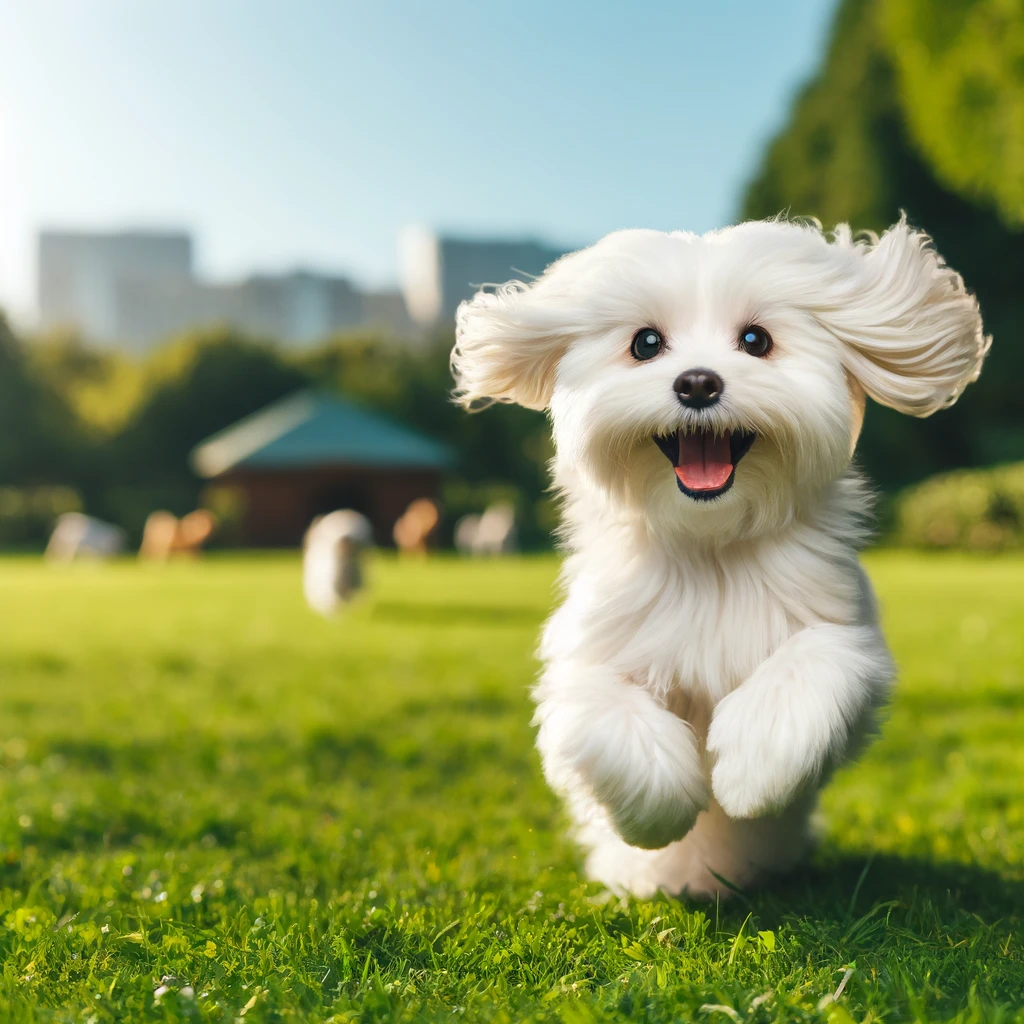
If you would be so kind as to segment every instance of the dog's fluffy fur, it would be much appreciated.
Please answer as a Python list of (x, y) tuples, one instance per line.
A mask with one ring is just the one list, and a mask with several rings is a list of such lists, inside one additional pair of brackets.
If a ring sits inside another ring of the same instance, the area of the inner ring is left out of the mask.
[[(867, 396), (902, 412), (924, 417), (952, 403), (979, 371), (987, 347), (976, 302), (923, 234), (901, 221), (879, 238), (854, 239), (844, 225), (829, 240), (816, 225), (779, 221), (748, 223), (704, 235), (625, 230), (556, 262), (535, 282), (482, 291), (459, 308), (452, 363), (459, 400), (472, 409), (494, 399), (549, 410), (556, 447), (552, 476), (564, 503), (565, 601), (546, 625), (541, 648), (545, 668), (536, 689), (538, 742), (548, 780), (567, 800), (593, 876), (617, 892), (715, 894), (792, 867), (805, 851), (815, 794), (832, 769), (853, 755), (887, 694), (895, 671), (879, 627), (871, 588), (857, 561), (871, 496), (850, 465)], [(654, 439), (694, 429), (755, 432), (756, 441), (736, 468), (732, 487), (710, 501), (687, 495)], [(711, 368), (725, 381), (720, 401), (702, 410), (684, 407), (672, 385), (682, 370)], [(641, 362), (631, 356), (631, 338), (645, 326), (661, 331), (666, 345), (657, 357)], [(752, 323), (769, 331), (775, 348), (763, 359), (741, 350), (738, 335)]]

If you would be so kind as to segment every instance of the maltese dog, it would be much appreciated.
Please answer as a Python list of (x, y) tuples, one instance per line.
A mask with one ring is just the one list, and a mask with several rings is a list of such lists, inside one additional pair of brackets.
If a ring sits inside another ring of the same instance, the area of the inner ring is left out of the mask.
[(342, 509), (314, 518), (303, 539), (303, 590), (307, 603), (311, 609), (326, 617), (333, 615), (341, 606), (353, 600), (364, 587), (363, 551), (373, 544), (373, 532), (371, 522), (360, 513), (349, 509)]
[(816, 225), (781, 221), (751, 222), (706, 234), (623, 230), (554, 263), (539, 279), (480, 292), (459, 308), (452, 366), (460, 401), (471, 409), (499, 400), (549, 412), (556, 451), (551, 471), (563, 504), (564, 600), (543, 631), (535, 723), (546, 777), (569, 807), (591, 876), (619, 893), (722, 895), (793, 867), (806, 850), (815, 795), (836, 766), (856, 755), (895, 676), (870, 585), (859, 563), (872, 495), (851, 463), (867, 397), (906, 414), (925, 417), (951, 404), (978, 374), (988, 346), (976, 301), (920, 231), (903, 219), (880, 237), (854, 238), (845, 224), (827, 238)]

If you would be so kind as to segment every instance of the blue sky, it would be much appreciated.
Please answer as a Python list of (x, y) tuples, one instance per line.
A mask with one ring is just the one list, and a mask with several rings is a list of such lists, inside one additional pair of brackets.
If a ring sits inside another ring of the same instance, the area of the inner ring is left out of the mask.
[(519, 0), (511, 4), (468, 0), (162, 0), (0, 0), (0, 302), (25, 315), (32, 308), (35, 231), (41, 226), (183, 226), (194, 230), (201, 269), (217, 278), (300, 265), (339, 270), (366, 284), (386, 284), (396, 276), (396, 235), (409, 222), (476, 234), (532, 235), (570, 246), (586, 244), (609, 230), (630, 226), (704, 230), (729, 221), (766, 140), (783, 124), (792, 98), (820, 61), (835, 0)]

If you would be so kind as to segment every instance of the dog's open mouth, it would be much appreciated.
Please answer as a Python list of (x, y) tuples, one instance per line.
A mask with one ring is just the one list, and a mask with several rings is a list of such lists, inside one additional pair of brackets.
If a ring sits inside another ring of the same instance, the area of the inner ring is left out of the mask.
[(736, 466), (750, 448), (756, 438), (756, 434), (748, 431), (731, 431), (717, 432), (699, 427), (681, 428), (673, 435), (656, 435), (653, 440), (674, 465), (679, 491), (696, 500), (711, 500), (727, 492), (734, 482)]

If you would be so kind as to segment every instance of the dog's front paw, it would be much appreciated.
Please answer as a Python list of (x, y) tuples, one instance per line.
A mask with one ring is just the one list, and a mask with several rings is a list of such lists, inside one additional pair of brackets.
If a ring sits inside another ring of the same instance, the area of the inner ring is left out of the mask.
[(633, 788), (621, 778), (590, 776), (590, 783), (596, 797), (605, 809), (617, 834), (629, 845), (646, 849), (660, 849), (684, 837), (691, 830), (699, 812), (707, 806), (708, 799), (706, 789), (693, 793), (692, 781), (681, 776), (664, 773), (654, 778), (646, 777), (642, 782), (643, 789)]
[(538, 745), (543, 757), (545, 774), (555, 789), (568, 794), (578, 789), (602, 806), (616, 832), (630, 845), (656, 850), (684, 836), (710, 800), (701, 753), (692, 729), (643, 689), (597, 667), (552, 666), (538, 691)]
[(611, 743), (586, 742), (576, 751), (575, 764), (584, 781), (607, 813), (616, 832), (630, 845), (648, 849), (659, 849), (683, 837), (692, 827), (699, 812), (707, 806), (709, 797), (695, 740), (689, 727), (667, 712), (661, 711), (655, 727), (648, 721), (619, 721), (620, 735)]
[(707, 749), (715, 760), (711, 781), (714, 797), (731, 818), (752, 818), (778, 811), (789, 805), (801, 790), (817, 776), (819, 753), (814, 742), (764, 707), (762, 701), (754, 701), (741, 689), (727, 696), (716, 706), (708, 734)]

